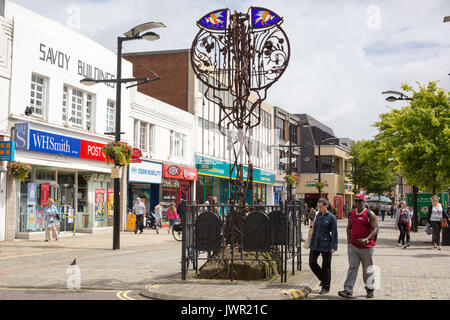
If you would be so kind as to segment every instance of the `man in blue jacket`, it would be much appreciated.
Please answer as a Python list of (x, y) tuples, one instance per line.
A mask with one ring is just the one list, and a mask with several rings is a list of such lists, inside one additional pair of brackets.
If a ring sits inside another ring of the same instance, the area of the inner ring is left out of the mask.
[[(338, 244), (337, 221), (335, 216), (329, 212), (328, 208), (329, 204), (327, 200), (323, 198), (318, 200), (318, 210), (319, 210), (313, 223), (313, 234), (310, 249), (309, 264), (312, 271), (321, 282), (322, 289), (320, 292), (321, 295), (328, 293), (330, 289), (331, 277), (331, 266), (332, 254), (337, 250)], [(319, 255), (322, 255), (322, 267), (319, 266), (317, 262)]]

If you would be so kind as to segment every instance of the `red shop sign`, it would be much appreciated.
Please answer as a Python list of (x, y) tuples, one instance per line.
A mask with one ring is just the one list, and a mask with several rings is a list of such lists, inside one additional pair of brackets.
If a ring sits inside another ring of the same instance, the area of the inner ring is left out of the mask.
[(41, 207), (48, 206), (48, 202), (50, 190), (50, 185), (48, 184), (41, 184), (40, 186), (41, 190), (41, 194), (40, 205), (43, 206)]
[(165, 165), (164, 163), (163, 168), (163, 176), (164, 178), (168, 178), (184, 180), (197, 180), (197, 169), (187, 168), (179, 166), (173, 165)]
[(137, 148), (133, 148), (132, 150), (131, 163), (140, 163), (143, 161), (139, 159), (142, 157), (142, 152), (141, 150)]
[(101, 161), (105, 161), (104, 152), (103, 154), (102, 148), (105, 144), (93, 142), (91, 141), (81, 140), (80, 151), (80, 158), (85, 159)]

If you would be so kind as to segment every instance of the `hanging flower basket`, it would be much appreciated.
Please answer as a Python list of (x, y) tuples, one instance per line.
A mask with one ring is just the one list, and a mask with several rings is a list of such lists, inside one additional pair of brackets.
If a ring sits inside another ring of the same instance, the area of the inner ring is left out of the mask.
[(132, 148), (124, 142), (111, 142), (105, 145), (102, 149), (105, 155), (105, 160), (107, 164), (113, 162), (117, 162), (119, 166), (125, 166), (129, 164), (131, 159), (132, 153)]
[(319, 190), (323, 190), (324, 186), (325, 186), (324, 183), (320, 182), (321, 183), (317, 182), (315, 185), (315, 187)]
[(285, 176), (285, 180), (288, 185), (296, 185), (297, 181), (294, 175), (292, 174), (290, 174)]
[(8, 173), (16, 179), (22, 181), (20, 182), (25, 182), (25, 180), (28, 176), (32, 169), (31, 165), (24, 163), (12, 161), (8, 163), (7, 167), (8, 171)]

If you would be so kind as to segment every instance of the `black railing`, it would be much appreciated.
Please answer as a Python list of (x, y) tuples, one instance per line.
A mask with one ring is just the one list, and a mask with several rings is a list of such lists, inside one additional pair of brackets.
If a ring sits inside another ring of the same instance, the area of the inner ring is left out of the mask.
[[(280, 270), (281, 282), (287, 282), (288, 259), (292, 261), (292, 274), (301, 270), (301, 224), (304, 205), (303, 201), (291, 201), (278, 206), (266, 206), (262, 205), (248, 206), (216, 205), (201, 205), (185, 207), (180, 214), (182, 222), (182, 250), (181, 265), (182, 279), (186, 281), (186, 275), (190, 265), (198, 275), (199, 261), (221, 260), (229, 262), (230, 270), (230, 280), (234, 281), (234, 262), (247, 260), (258, 261), (272, 261), (281, 266)], [(256, 254), (254, 259), (244, 256), (244, 252), (251, 252)], [(228, 256), (225, 252), (227, 248), (232, 252)]]

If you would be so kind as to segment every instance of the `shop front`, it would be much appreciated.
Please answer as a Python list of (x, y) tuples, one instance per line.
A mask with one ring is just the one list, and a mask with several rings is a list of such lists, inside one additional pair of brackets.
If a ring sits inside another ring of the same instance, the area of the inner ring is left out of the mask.
[(160, 202), (160, 193), (162, 181), (162, 164), (148, 161), (143, 161), (140, 163), (132, 163), (129, 165), (128, 186), (128, 209), (131, 211), (138, 197), (139, 197), (146, 207), (146, 211), (149, 212), (154, 211), (155, 206)]
[[(196, 162), (199, 176), (196, 185), (196, 200), (199, 204), (207, 201), (211, 202), (215, 197), (220, 204), (227, 204), (234, 190), (230, 183), (230, 163), (201, 156), (196, 156)], [(265, 205), (269, 204), (271, 197), (273, 197), (273, 186), (275, 182), (275, 174), (257, 169), (254, 169), (253, 189), (247, 191), (246, 198), (246, 203), (251, 204), (261, 204)], [(246, 179), (248, 174), (248, 168), (244, 166), (244, 179)], [(236, 179), (236, 172), (233, 172), (231, 178)]]
[(192, 185), (198, 178), (197, 173), (197, 169), (168, 164), (163, 164), (163, 180), (162, 197), (162, 201), (166, 207), (170, 205), (173, 201), (177, 206), (182, 200), (186, 200), (188, 204), (191, 204), (193, 199), (192, 190)]
[(14, 138), (16, 145), (16, 161), (30, 164), (32, 169), (25, 181), (21, 182), (17, 180), (13, 181), (13, 177), (9, 177), (9, 184), (14, 183), (16, 192), (14, 207), (16, 238), (24, 238), (29, 239), (42, 236), (45, 224), (44, 213), (51, 197), (54, 201), (54, 205), (58, 208), (60, 219), (60, 232), (94, 232), (94, 230), (107, 229), (112, 226), (112, 182), (109, 169), (101, 152), (102, 143), (85, 140), (64, 134), (35, 129), (31, 127), (29, 123), (15, 123)]

